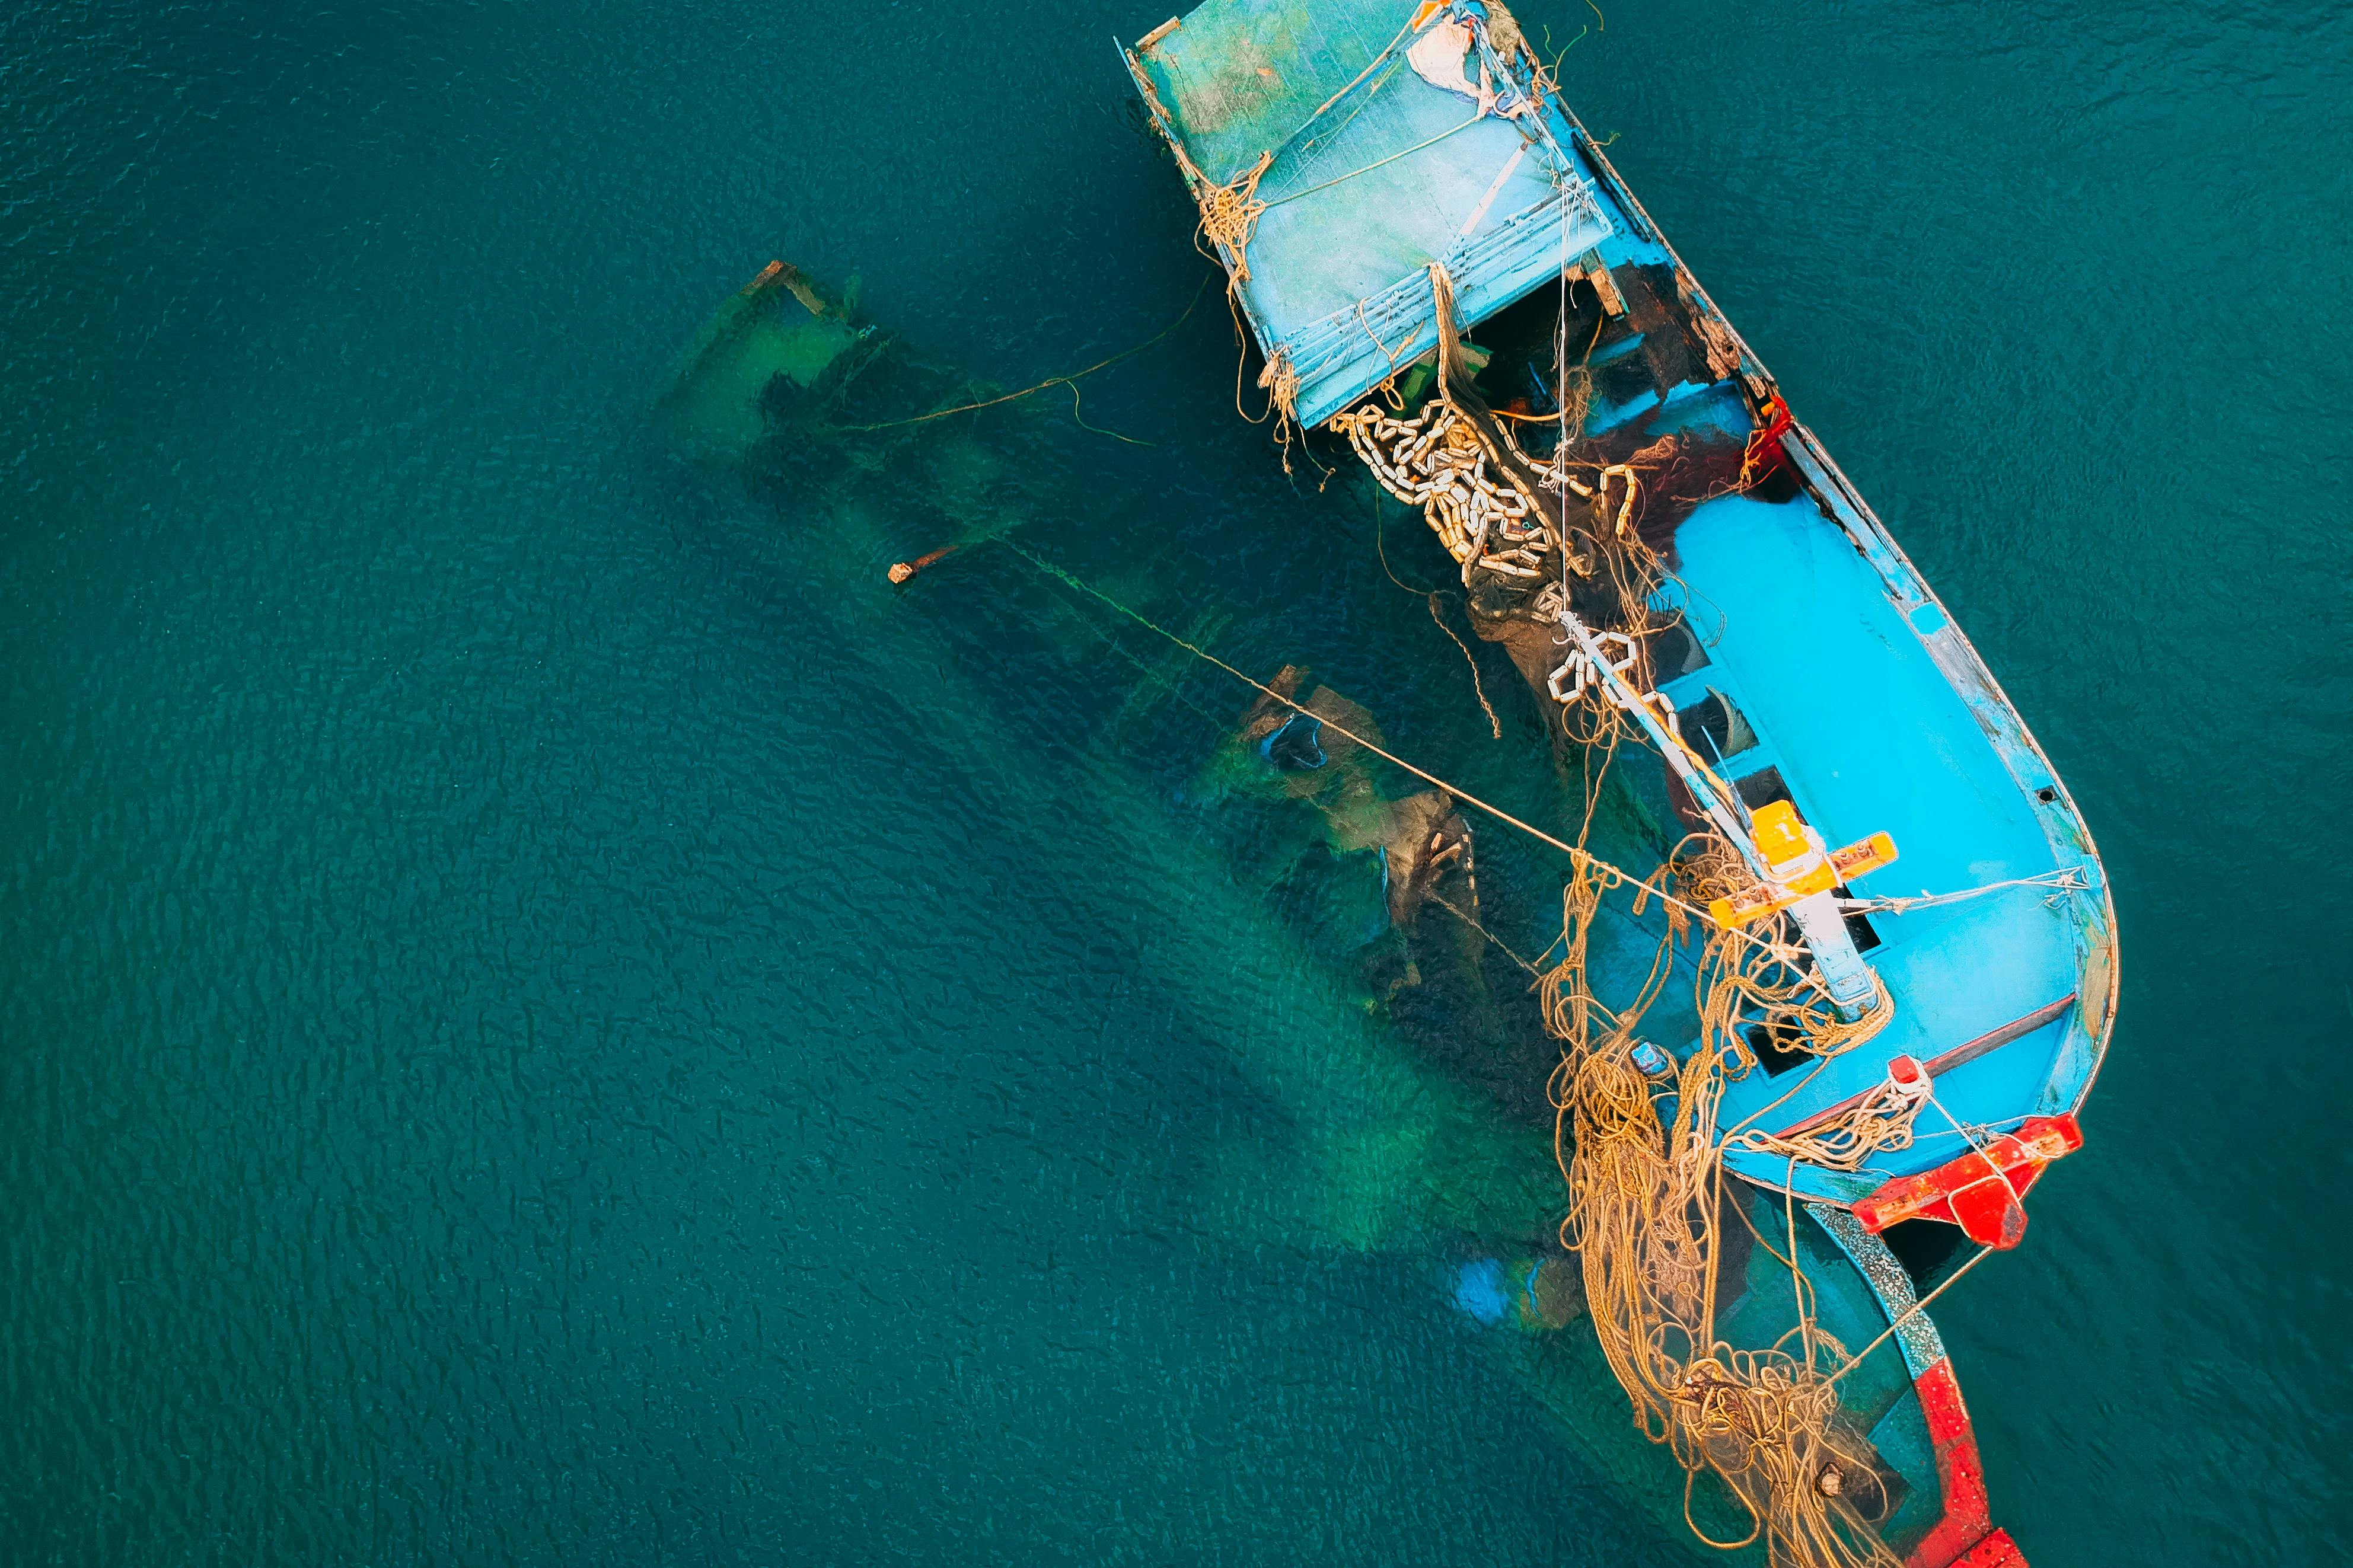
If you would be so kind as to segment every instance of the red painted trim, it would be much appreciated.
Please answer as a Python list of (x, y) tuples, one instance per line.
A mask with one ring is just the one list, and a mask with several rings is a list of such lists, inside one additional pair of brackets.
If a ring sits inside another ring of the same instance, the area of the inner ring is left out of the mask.
[(1978, 1557), (1979, 1549), (1996, 1539), (2007, 1544), (2008, 1535), (1992, 1528), (1982, 1468), (1971, 1424), (1948, 1356), (1936, 1362), (1915, 1381), (1932, 1443), (1945, 1514), (1906, 1558), (1906, 1568), (2025, 1568), (2012, 1546), (2010, 1557)]
[(1951, 1568), (2028, 1568), (2026, 1558), (2005, 1531), (1994, 1529), (1953, 1564)]
[(2007, 1249), (2022, 1241), (2028, 1221), (2021, 1198), (2049, 1163), (2082, 1147), (2084, 1138), (2073, 1116), (2028, 1117), (2017, 1132), (2001, 1135), (1928, 1173), (1894, 1179), (1849, 1207), (1865, 1231), (1876, 1234), (1906, 1218), (1924, 1217), (1956, 1224), (1980, 1245)]

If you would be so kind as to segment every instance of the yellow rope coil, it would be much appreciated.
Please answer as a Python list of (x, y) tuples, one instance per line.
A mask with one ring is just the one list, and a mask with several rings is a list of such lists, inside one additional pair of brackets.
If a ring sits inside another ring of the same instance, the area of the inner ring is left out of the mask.
[(1914, 1141), (1915, 1121), (1927, 1097), (1885, 1081), (1866, 1093), (1855, 1105), (1790, 1135), (1776, 1135), (1752, 1130), (1736, 1135), (1730, 1142), (1735, 1146), (1827, 1169), (1853, 1172), (1877, 1152), (1909, 1148)]
[(1280, 416), (1284, 426), (1288, 427), (1295, 417), (1297, 395), (1301, 384), (1301, 379), (1286, 350), (1279, 346), (1262, 368), (1256, 384), (1269, 392), (1272, 410)]

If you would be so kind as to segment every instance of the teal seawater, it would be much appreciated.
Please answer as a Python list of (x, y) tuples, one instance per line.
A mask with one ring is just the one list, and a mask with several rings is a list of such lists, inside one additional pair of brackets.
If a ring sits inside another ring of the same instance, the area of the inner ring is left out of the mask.
[[(1368, 1233), (1322, 1223), (1313, 1132), (1332, 1097), (1378, 1142), (1386, 1030), (1187, 803), (1189, 772), (1240, 701), (989, 552), (891, 596), (878, 573), (934, 522), (885, 514), (860, 531), (674, 461), (647, 434), (647, 401), (676, 346), (770, 256), (863, 282), (869, 314), (1010, 385), (1082, 364), (1159, 331), (1199, 279), (1175, 174), (1139, 128), (1111, 44), (1162, 19), (1135, 8), (427, 4), (386, 6), (25, 3), (0, 17), (0, 735), (1, 1562), (18, 1564), (1694, 1562), (1651, 1452), (1581, 1447), (1517, 1352), (1447, 1304), (1447, 1272), (1475, 1243), (1417, 1211)], [(1579, 111), (1968, 630), (2077, 795), (2112, 870), (2125, 943), (2123, 1018), (2076, 1156), (2034, 1194), (2032, 1237), (1940, 1302), (2003, 1521), (2040, 1563), (2344, 1562), (2353, 1513), (2345, 1055), (2352, 1043), (2353, 588), (2353, 15), (2327, 5), (1651, 3), (1614, 7), (1562, 67)], [(1522, 714), (1490, 742), (1456, 651), (1383, 575), (1359, 497), (1286, 483), (1261, 433), (1233, 417), (1230, 338), (1208, 310), (1151, 354), (1088, 384), (1084, 414), (1151, 447), (1086, 435), (1043, 408), (1033, 447), (1064, 507), (1027, 531), (1125, 591), (1183, 603), (1249, 668), (1306, 659), (1426, 758), (1502, 792), (1542, 753)], [(1525, 1132), (1534, 1058), (1453, 1064)], [(1531, 3), (1523, 22), (1565, 44), (1595, 13)], [(1426, 582), (1435, 547), (1392, 533), (1391, 560)]]

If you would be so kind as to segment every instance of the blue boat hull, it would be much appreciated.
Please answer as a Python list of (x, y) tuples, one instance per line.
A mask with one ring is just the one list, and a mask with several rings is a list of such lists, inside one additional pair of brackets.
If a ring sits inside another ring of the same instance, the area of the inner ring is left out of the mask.
[[(1872, 912), (1869, 958), (1895, 998), (1895, 1020), (1875, 1041), (1829, 1063), (1802, 1087), (1761, 1070), (1732, 1086), (1724, 1118), (1778, 1130), (1833, 1108), (1883, 1080), (1898, 1055), (1927, 1064), (1938, 1109), (1914, 1144), (1849, 1173), (1734, 1152), (1741, 1175), (1815, 1200), (1849, 1205), (1895, 1178), (1928, 1172), (1968, 1147), (1957, 1128), (2003, 1130), (2083, 1106), (2108, 1039), (2118, 981), (2114, 912), (2089, 830), (2048, 760), (1969, 641), (1812, 432), (1793, 418), (1768, 425), (1778, 384), (1681, 261), (1573, 113), (1536, 84), (1530, 113), (1440, 136), (1461, 105), (1389, 68), (1382, 46), (1413, 7), (1382, 0), (1303, 7), (1290, 0), (1212, 0), (1125, 56), (1197, 193), (1254, 164), (1250, 153), (1335, 86), (1404, 105), (1387, 123), (1369, 108), (1350, 115), (1348, 137), (1377, 155), (1362, 178), (1334, 177), (1328, 145), (1295, 172), (1289, 142), (1251, 187), (1267, 206), (1243, 251), (1218, 247), (1262, 350), (1300, 374), (1292, 410), (1303, 426), (1352, 405), (1436, 341), (1426, 268), (1452, 262), (1460, 322), (1471, 328), (1564, 276), (1602, 276), (1630, 312), (1649, 384), (1621, 400), (1597, 397), (1581, 435), (1637, 451), (1675, 437), (1732, 449), (1769, 438), (1798, 483), (1780, 500), (1730, 492), (1692, 508), (1661, 540), (1675, 568), (1661, 606), (1683, 612), (1704, 659), (1658, 687), (1683, 710), (1716, 698), (1739, 717), (1740, 749), (1712, 761), (1744, 796), (1788, 798), (1833, 845), (1885, 831), (1901, 850), (1895, 865), (1856, 878), (1845, 891), (1862, 901), (1962, 897)], [(1288, 96), (1241, 84), (1284, 79)]]
[[(1683, 637), (1646, 644), (1656, 691), (1712, 751), (1701, 759), (1751, 812), (1784, 801), (1831, 847), (1888, 835), (1898, 858), (1845, 879), (1846, 928), (1893, 1005), (1892, 1017), (1860, 1045), (1828, 1054), (1775, 1051), (1768, 1037), (1724, 1089), (1719, 1125), (1792, 1137), (1900, 1080), (1926, 1086), (1916, 1124), (1849, 1168), (1726, 1140), (1722, 1157), (1746, 1203), (1788, 1217), (1788, 1240), (1849, 1350), (1881, 1342), (1852, 1372), (1849, 1407), (1908, 1499), (1881, 1527), (1916, 1568), (1992, 1568), (2019, 1559), (1990, 1519), (1959, 1387), (1916, 1293), (1952, 1277), (1951, 1261), (1908, 1273), (1879, 1232), (1894, 1215), (2008, 1247), (2023, 1232), (2023, 1190), (2079, 1134), (2075, 1124), (2109, 1041), (2118, 983), (2114, 910), (2089, 830), (2048, 760), (1971, 644), (1812, 431), (1791, 416), (1772, 374), (1721, 313), (1524, 49), (1500, 5), (1387, 0), (1211, 0), (1123, 54), (1178, 163), (1265, 363), (1260, 381), (1276, 409), (1306, 429), (1415, 416), (1416, 362), (1433, 353), (1443, 385), (1452, 332), (1475, 347), (1518, 306), (1556, 300), (1562, 345), (1589, 300), (1592, 338), (1577, 369), (1593, 393), (1561, 415), (1560, 449), (1654, 475), (1637, 528), (1670, 569), (1651, 604)], [(1685, 981), (1697, 976), (1655, 906), (1594, 927), (1588, 960), (1595, 994), (1633, 994), (1664, 945)], [(1656, 783), (1602, 828), (1597, 853), (1646, 868), (1697, 818), (1689, 798)], [(1787, 1261), (1778, 1281), (1723, 1279), (1730, 1342), (1769, 1347), (1786, 1336)], [(1546, 710), (1559, 645), (1497, 615), (1481, 632), (1511, 651)], [(1663, 996), (1641, 1019), (1644, 1035), (1688, 1060), (1704, 1033), (1697, 1004)], [(1430, 514), (1472, 589), (1486, 535), (1466, 546)], [(1553, 367), (1554, 406), (1569, 403), (1566, 352)], [(1481, 434), (1490, 465), (1510, 466), (1491, 431)], [(1566, 496), (1554, 548), (1570, 557)], [(1449, 26), (1464, 46), (1420, 47)]]

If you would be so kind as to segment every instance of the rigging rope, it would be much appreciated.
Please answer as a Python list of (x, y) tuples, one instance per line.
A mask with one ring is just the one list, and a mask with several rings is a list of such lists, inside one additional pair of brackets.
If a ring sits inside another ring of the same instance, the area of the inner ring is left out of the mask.
[(1445, 130), (1394, 153), (1300, 191), (1288, 193), (1261, 205), (1261, 210), (1295, 201), (1375, 171), (1436, 144), (1467, 129), (1488, 116), (1482, 110)]
[(1445, 621), (1442, 613), (1442, 594), (1432, 590), (1426, 601), (1431, 618), (1461, 652), (1469, 667), (1474, 684), (1474, 693), (1490, 724), (1493, 738), (1499, 741), (1503, 738), (1500, 721), (1483, 689), (1483, 680), (1477, 662), (1470, 648)]
[[(1153, 337), (1079, 371), (1050, 378), (1019, 391), (899, 420), (835, 427), (843, 432), (868, 433), (913, 426), (1017, 401), (1055, 385), (1069, 384), (1073, 394), (1073, 417), (1077, 417), (1078, 395), (1076, 381), (1134, 357), (1166, 339), (1185, 324), (1205, 294), (1212, 275), (1205, 273), (1191, 300), (1178, 318)], [(1111, 431), (1097, 431), (1133, 444), (1146, 445)]]
[(1900, 915), (1915, 909), (1940, 906), (1965, 901), (2012, 888), (2044, 888), (2058, 891), (2085, 891), (2091, 885), (2085, 869), (2081, 865), (2063, 867), (2025, 878), (2006, 879), (1953, 892), (1841, 900), (1841, 909), (1849, 913), (1891, 913)]
[(1247, 249), (1259, 220), (1270, 205), (1256, 196), (1257, 187), (1273, 161), (1273, 153), (1270, 151), (1235, 179), (1225, 184), (1205, 183), (1196, 188), (1201, 234), (1231, 255), (1231, 287), (1249, 279)]
[[(1645, 880), (1488, 802), (1454, 783), (1418, 766), (1326, 715), (1319, 713), (1166, 628), (1012, 540), (999, 536), (999, 542), (1041, 572), (1096, 600), (1187, 652), (1229, 674), (1293, 711), (1316, 718), (1326, 728), (1471, 806), (1569, 857), (1573, 864), (1600, 878), (1604, 888), (1649, 886)], [(1652, 887), (1649, 894), (1681, 914), (1713, 926), (1713, 920), (1705, 907)], [(1774, 946), (1739, 929), (1722, 929), (1718, 936), (1771, 951)]]

